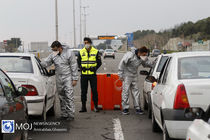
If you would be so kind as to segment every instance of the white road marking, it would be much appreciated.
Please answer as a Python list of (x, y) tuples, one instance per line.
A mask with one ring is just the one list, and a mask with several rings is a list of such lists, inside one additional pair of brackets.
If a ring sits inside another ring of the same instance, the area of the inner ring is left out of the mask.
[(120, 118), (115, 118), (117, 119), (113, 119), (113, 123), (114, 127), (113, 130), (114, 128), (114, 134), (115, 140), (124, 140), (124, 137), (122, 129), (120, 120), (118, 119)]
[(105, 66), (104, 68), (105, 72), (107, 69)]

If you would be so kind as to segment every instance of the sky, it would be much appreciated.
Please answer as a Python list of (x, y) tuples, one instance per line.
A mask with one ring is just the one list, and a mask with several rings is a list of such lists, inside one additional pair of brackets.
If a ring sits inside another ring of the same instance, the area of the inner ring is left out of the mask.
[[(189, 21), (196, 21), (210, 16), (210, 0), (82, 0), (82, 5), (89, 8), (86, 8), (87, 14), (87, 35), (91, 36), (106, 35), (123, 35), (126, 33), (138, 30), (153, 29), (158, 31), (171, 28), (178, 24)], [(9, 39), (13, 37), (20, 37), (25, 45), (35, 41), (48, 41), (50, 45), (55, 39), (55, 0), (0, 0), (0, 41)], [(72, 46), (73, 44), (73, 0), (58, 0), (59, 31), (59, 41), (66, 43)], [(76, 24), (77, 44), (79, 44), (80, 22), (79, 18), (80, 10), (79, 0), (76, 0)]]

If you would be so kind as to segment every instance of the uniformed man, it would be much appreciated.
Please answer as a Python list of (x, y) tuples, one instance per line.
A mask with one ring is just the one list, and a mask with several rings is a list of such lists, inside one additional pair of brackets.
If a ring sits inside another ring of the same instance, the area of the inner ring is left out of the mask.
[(54, 41), (51, 46), (53, 53), (48, 56), (41, 64), (44, 67), (48, 67), (52, 65), (53, 64), (55, 65), (56, 81), (56, 85), (59, 96), (61, 108), (61, 119), (68, 120), (73, 120), (74, 118), (75, 111), (74, 96), (74, 92), (73, 87), (76, 86), (78, 79), (78, 68), (74, 53), (70, 50), (70, 49), (63, 47), (59, 41)]
[(140, 106), (140, 96), (138, 80), (138, 73), (137, 71), (139, 66), (142, 65), (145, 67), (152, 67), (154, 64), (154, 62), (150, 62), (147, 57), (148, 53), (148, 49), (144, 46), (140, 48), (139, 48), (132, 52), (131, 51), (126, 53), (123, 57), (119, 65), (118, 71), (118, 75), (119, 75), (121, 81), (123, 81), (122, 101), (122, 105), (123, 109), (122, 114), (127, 115), (129, 114), (129, 90), (130, 90), (133, 96), (132, 96), (134, 101), (133, 101), (135, 109), (137, 114), (143, 114), (143, 112)]
[(98, 109), (98, 100), (97, 83), (97, 79), (96, 72), (101, 65), (102, 64), (100, 54), (99, 56), (99, 51), (92, 46), (92, 42), (90, 38), (84, 38), (84, 42), (85, 46), (80, 52), (78, 56), (78, 66), (80, 67), (81, 71), (81, 95), (82, 107), (80, 111), (79, 111), (80, 113), (85, 112), (87, 112), (86, 105), (87, 98), (88, 82), (89, 80), (92, 91), (92, 95), (94, 104), (94, 111), (96, 112), (100, 111)]

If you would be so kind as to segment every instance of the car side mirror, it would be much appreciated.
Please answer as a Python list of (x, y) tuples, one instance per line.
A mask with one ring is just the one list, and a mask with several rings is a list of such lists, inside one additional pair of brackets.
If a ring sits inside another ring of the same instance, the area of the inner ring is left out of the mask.
[(149, 74), (149, 72), (147, 71), (142, 70), (144, 71), (140, 71), (140, 75), (144, 75), (148, 76)]
[(157, 82), (157, 79), (153, 76), (148, 76), (147, 79), (149, 81), (152, 83)]
[(56, 70), (53, 69), (49, 70), (49, 74), (48, 72), (49, 76), (54, 76), (55, 75), (55, 71)]
[(28, 90), (24, 87), (18, 87), (18, 91), (19, 95), (24, 96), (26, 96), (28, 92)]

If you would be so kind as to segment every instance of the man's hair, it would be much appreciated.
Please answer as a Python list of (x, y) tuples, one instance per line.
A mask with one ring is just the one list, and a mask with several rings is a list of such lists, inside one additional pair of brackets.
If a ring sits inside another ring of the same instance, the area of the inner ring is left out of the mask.
[(143, 53), (148, 53), (149, 51), (146, 46), (143, 46), (139, 48), (138, 51), (138, 52)]
[(91, 44), (92, 44), (92, 40), (90, 38), (86, 37), (85, 36), (84, 41), (86, 41)]
[(51, 48), (58, 47), (58, 48), (63, 46), (62, 45), (59, 41), (55, 41), (51, 44)]

